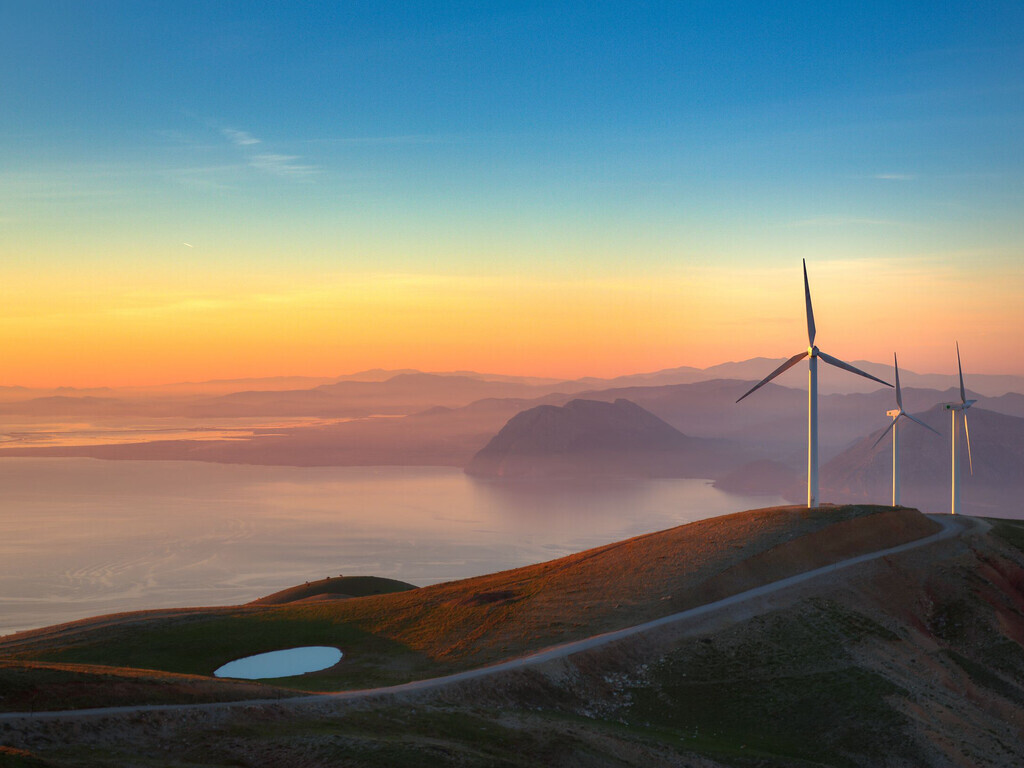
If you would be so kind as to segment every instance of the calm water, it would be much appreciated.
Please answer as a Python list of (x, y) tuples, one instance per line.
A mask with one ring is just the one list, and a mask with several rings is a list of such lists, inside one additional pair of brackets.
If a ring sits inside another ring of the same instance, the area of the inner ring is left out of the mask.
[(627, 537), (733, 511), (784, 503), (779, 498), (734, 496), (717, 491), (703, 480), (661, 480), (511, 489), (476, 481), (453, 468), (307, 468), (238, 466), (183, 462), (105, 461), (89, 459), (1, 459), (0, 474), (0, 634), (116, 611), (242, 603), (307, 580), (339, 575), (379, 575), (425, 585), (543, 561)]
[(214, 677), (222, 677), (254, 680), (261, 679), (287, 677), (326, 669), (338, 663), (344, 654), (339, 649), (327, 646), (306, 646), (264, 653), (235, 660), (223, 665), (214, 672)]

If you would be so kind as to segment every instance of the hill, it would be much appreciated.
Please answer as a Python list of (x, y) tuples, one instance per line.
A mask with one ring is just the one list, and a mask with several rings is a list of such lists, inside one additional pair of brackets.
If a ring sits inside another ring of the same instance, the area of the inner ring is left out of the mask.
[[(345, 649), (346, 662), (323, 672), (281, 682), (285, 685), (321, 691), (402, 682), (489, 663), (562, 642), (636, 624), (844, 557), (910, 540), (931, 533), (937, 525), (914, 511), (867, 507), (785, 508), (752, 511), (698, 522), (620, 542), (537, 565), (429, 587), (342, 600), (130, 613), (81, 621), (0, 638), (0, 659), (155, 670), (168, 673), (206, 675), (233, 658), (296, 645), (335, 645)], [(0, 700), (0, 710), (18, 706), (16, 700)]]
[(250, 602), (249, 605), (276, 605), (334, 599), (346, 599), (371, 595), (376, 595), (415, 589), (415, 585), (392, 579), (368, 576), (341, 576), (334, 578), (329, 577), (289, 588)]
[[(963, 534), (899, 554), (880, 558), (709, 614), (529, 667), (419, 691), (245, 706), (235, 709), (129, 712), (56, 720), (28, 718), (0, 723), (5, 746), (0, 758), (17, 757), (24, 764), (82, 766), (136, 764), (138, 755), (156, 755), (160, 764), (358, 766), (614, 766), (686, 765), (702, 768), (869, 768), (1010, 768), (1024, 762), (1024, 523), (966, 520)], [(15, 655), (101, 655), (106, 625), (109, 656), (135, 631), (138, 644), (152, 643), (156, 626), (177, 635), (192, 621), (213, 641), (228, 615), (246, 623), (249, 631), (232, 635), (253, 644), (262, 626), (302, 615), (337, 634), (357, 616), (376, 612), (400, 646), (442, 656), (448, 615), (462, 632), (483, 617), (486, 627), (469, 645), (480, 651), (494, 633), (515, 653), (549, 639), (550, 626), (528, 620), (560, 592), (560, 610), (547, 616), (570, 624), (562, 634), (587, 633), (644, 615), (665, 614), (669, 603), (704, 600), (805, 567), (926, 533), (929, 521), (909, 509), (838, 507), (754, 511), (645, 536), (529, 568), (418, 590), (311, 606), (258, 607), (112, 617), (4, 640), (0, 676), (5, 694), (23, 697), (33, 681), (40, 706), (55, 688), (77, 698), (120, 690), (121, 700), (182, 696), (188, 685), (219, 686), (226, 697), (288, 695), (288, 690), (166, 673), (11, 658)], [(387, 640), (380, 632), (373, 643), (346, 645), (346, 663)], [(81, 684), (92, 673), (93, 689)]]
[[(1019, 501), (1024, 495), (1024, 418), (993, 412), (976, 405), (968, 411), (973, 459), (973, 475), (967, 459), (966, 443), (962, 443), (962, 504), (966, 513), (978, 515), (1018, 516)], [(902, 500), (929, 511), (947, 511), (949, 507), (950, 481), (950, 414), (939, 405), (916, 416), (940, 433), (940, 437), (912, 423), (900, 422)], [(879, 430), (866, 436), (821, 468), (822, 497), (847, 502), (884, 499), (891, 493), (892, 439), (888, 436), (875, 446)]]
[(491, 478), (512, 479), (578, 476), (700, 477), (737, 463), (736, 453), (742, 453), (719, 442), (689, 437), (633, 402), (620, 398), (611, 403), (581, 399), (572, 400), (563, 406), (541, 405), (516, 414), (473, 458), (466, 467), (467, 474)]

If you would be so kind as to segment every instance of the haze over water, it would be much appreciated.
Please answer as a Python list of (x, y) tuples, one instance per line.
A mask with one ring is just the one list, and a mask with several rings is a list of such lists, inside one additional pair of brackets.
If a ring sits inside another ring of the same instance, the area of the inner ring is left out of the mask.
[(88, 459), (7, 459), (0, 461), (0, 604), (0, 634), (113, 612), (158, 608), (242, 603), (304, 581), (339, 575), (380, 575), (423, 585), (521, 566), (682, 523), (757, 506), (783, 503), (781, 499), (740, 497), (719, 492), (702, 480), (615, 481), (512, 489), (472, 480), (457, 469), (393, 467), (309, 468), (227, 465), (186, 462), (103, 461)]

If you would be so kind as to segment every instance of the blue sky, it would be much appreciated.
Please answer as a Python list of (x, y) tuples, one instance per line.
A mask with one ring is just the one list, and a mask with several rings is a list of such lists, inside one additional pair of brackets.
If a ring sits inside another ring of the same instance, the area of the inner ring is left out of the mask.
[[(1018, 277), (1024, 195), (1024, 6), (1019, 3), (609, 3), (407, 3), (103, 2), (6, 2), (0, 16), (0, 231), (1, 279), (44, 283), (53, 268), (70, 267), (95, 284), (128, 271), (142, 283), (176, 280), (187, 293), (245, 268), (300, 284), (367, 274), (671, 279), (693, 268), (792, 270), (801, 256), (838, 264), (880, 263), (889, 275), (943, 271), (1003, 286)], [(1004, 314), (993, 322), (1013, 325), (1023, 318)]]

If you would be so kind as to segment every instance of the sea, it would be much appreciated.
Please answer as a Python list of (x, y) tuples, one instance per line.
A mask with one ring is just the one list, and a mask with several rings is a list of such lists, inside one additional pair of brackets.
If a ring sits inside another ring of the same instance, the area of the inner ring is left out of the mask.
[(308, 580), (345, 575), (379, 575), (423, 586), (541, 562), (622, 539), (736, 511), (785, 503), (781, 498), (738, 496), (716, 490), (708, 480), (683, 479), (574, 481), (512, 485), (476, 480), (451, 467), (351, 467), (305, 468), (160, 461), (109, 461), (80, 458), (3, 458), (0, 469), (0, 635), (103, 614), (146, 609), (241, 604)]

